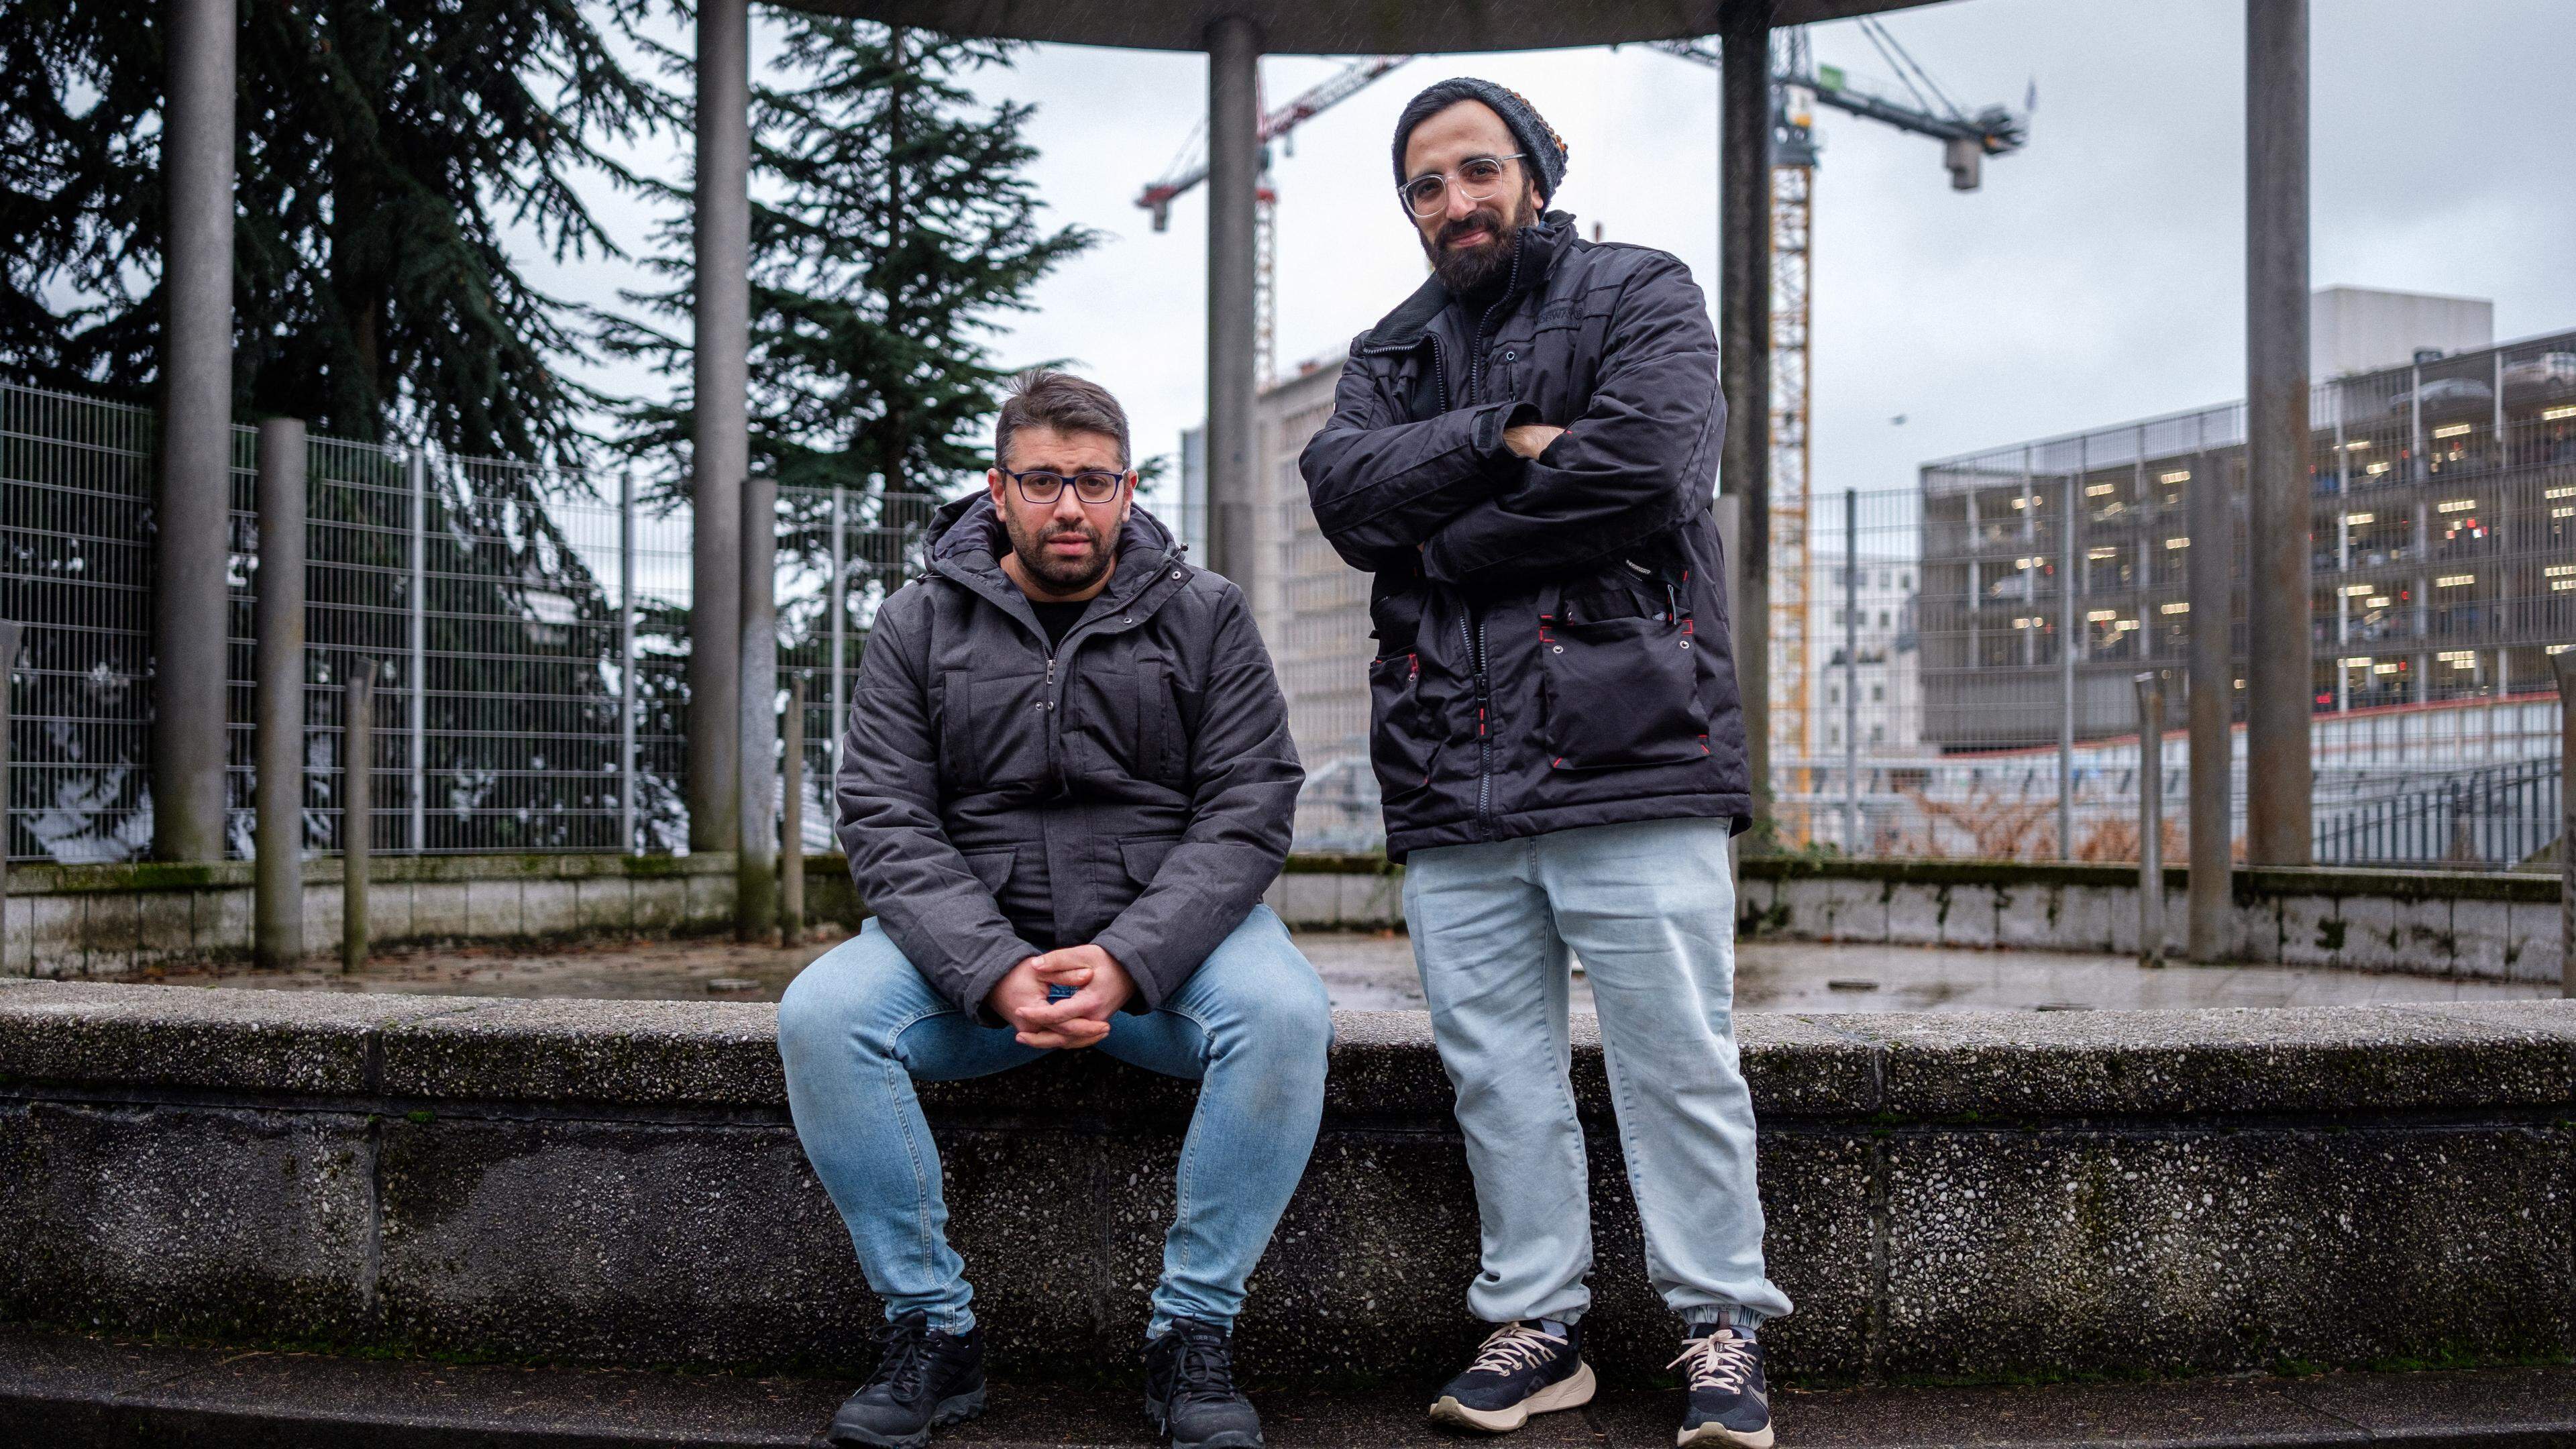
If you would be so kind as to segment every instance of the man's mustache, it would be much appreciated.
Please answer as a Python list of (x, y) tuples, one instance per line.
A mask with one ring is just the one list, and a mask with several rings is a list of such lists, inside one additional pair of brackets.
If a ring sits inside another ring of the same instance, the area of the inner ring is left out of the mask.
[(1443, 249), (1456, 238), (1478, 230), (1486, 231), (1498, 242), (1504, 231), (1500, 214), (1482, 210), (1444, 224), (1435, 240)]

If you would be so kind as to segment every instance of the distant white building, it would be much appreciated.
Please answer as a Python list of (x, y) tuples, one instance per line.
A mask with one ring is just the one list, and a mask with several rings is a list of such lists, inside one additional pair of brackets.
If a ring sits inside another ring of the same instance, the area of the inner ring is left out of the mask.
[[(1863, 759), (1921, 753), (1921, 684), (1917, 610), (1919, 565), (1912, 557), (1864, 554), (1858, 558), (1857, 609), (1847, 605), (1847, 565), (1839, 561), (1814, 565), (1816, 584), (1810, 592), (1809, 648), (1819, 664), (1814, 683), (1816, 707), (1810, 716), (1810, 755), (1831, 762), (1844, 758), (1849, 700), (1857, 700), (1857, 737)], [(1856, 652), (1845, 647), (1856, 638)], [(1847, 624), (1847, 610), (1857, 616)]]

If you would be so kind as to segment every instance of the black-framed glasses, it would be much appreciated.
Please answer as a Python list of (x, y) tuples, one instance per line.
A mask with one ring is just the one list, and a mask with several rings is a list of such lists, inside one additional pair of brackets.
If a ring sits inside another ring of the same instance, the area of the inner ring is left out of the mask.
[(1070, 483), (1078, 501), (1087, 505), (1101, 505), (1114, 501), (1131, 474), (1124, 472), (1089, 470), (1067, 475), (1047, 470), (1014, 471), (1002, 468), (1003, 475), (1012, 480), (1022, 498), (1032, 505), (1051, 505), (1059, 501), (1066, 486)]
[(1433, 172), (1413, 178), (1399, 187), (1399, 193), (1410, 211), (1417, 217), (1426, 218), (1439, 214), (1447, 207), (1447, 187), (1454, 183), (1469, 201), (1490, 200), (1508, 175), (1509, 163), (1526, 159), (1525, 152), (1507, 156), (1474, 157), (1461, 162), (1454, 173)]

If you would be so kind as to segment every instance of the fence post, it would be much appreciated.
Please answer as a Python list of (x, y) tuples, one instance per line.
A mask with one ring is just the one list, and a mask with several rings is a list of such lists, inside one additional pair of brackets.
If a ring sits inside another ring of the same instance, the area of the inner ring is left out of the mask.
[(782, 944), (791, 946), (800, 942), (805, 921), (804, 842), (805, 735), (806, 681), (803, 670), (791, 672), (788, 682), (788, 700), (781, 731), (783, 746), (783, 799), (779, 872), (779, 922)]
[[(7, 939), (7, 909), (9, 861), (13, 839), (9, 811), (12, 794), (11, 706), (13, 693), (13, 679), (19, 644), (19, 624), (0, 619), (0, 976), (10, 975)], [(33, 923), (31, 919), (28, 975), (33, 975)]]
[(2204, 452), (2194, 459), (2190, 482), (2187, 577), (2190, 628), (2188, 652), (2189, 877), (2187, 955), (2194, 962), (2215, 963), (2224, 957), (2231, 897), (2232, 845), (2232, 505), (2217, 456)]
[[(2058, 740), (2059, 821), (2059, 859), (2070, 862), (2074, 857), (2073, 793), (2074, 789), (2073, 745), (2076, 725), (2075, 660), (2078, 627), (2076, 513), (2082, 471), (2080, 467), (2066, 478), (2063, 493), (2064, 506), (2060, 518), (2059, 578), (2060, 582), (2060, 724)], [(2032, 603), (2036, 606), (2036, 588), (2032, 589)]]
[(848, 562), (846, 540), (845, 491), (836, 484), (831, 494), (831, 578), (827, 602), (830, 614), (829, 636), (831, 652), (827, 749), (835, 779), (841, 762), (842, 739), (846, 728), (846, 633)]
[(621, 472), (619, 498), (619, 620), (620, 702), (619, 710), (620, 852), (642, 853), (637, 837), (636, 678), (635, 628), (636, 618), (635, 577), (636, 534), (634, 481), (631, 469)]
[(408, 844), (415, 856), (426, 852), (426, 800), (429, 782), (426, 741), (427, 631), (427, 590), (428, 473), (426, 449), (414, 448), (409, 459), (410, 484), (409, 595), (407, 686), (407, 774), (409, 782)]
[(370, 939), (371, 835), (374, 694), (378, 668), (376, 660), (362, 658), (353, 663), (345, 700), (342, 760), (342, 794), (343, 926), (340, 961), (344, 972), (355, 972), (365, 965)]
[(2562, 997), (2576, 998), (2576, 646), (2563, 646), (2551, 657), (2561, 702), (2560, 807), (2560, 829), (2556, 850), (2560, 869), (2562, 924)]
[(777, 526), (775, 479), (755, 471), (741, 486), (737, 757), (736, 938), (746, 942), (768, 940), (777, 923), (777, 672), (774, 582)]
[(256, 714), (254, 801), (254, 958), (262, 969), (291, 968), (305, 954), (302, 873), (305, 722), (306, 428), (299, 419), (270, 419), (259, 426), (255, 501), (259, 551), (255, 606)]
[(2162, 810), (2162, 746), (2164, 721), (2163, 670), (2148, 670), (2135, 675), (2139, 716), (2139, 882), (2140, 908), (2138, 964), (2146, 968), (2166, 965), (2164, 878), (2161, 844)]
[(1844, 516), (1846, 538), (1845, 557), (1845, 734), (1846, 792), (1844, 837), (1846, 854), (1858, 855), (1860, 804), (1857, 691), (1858, 687), (1857, 656), (1859, 555), (1857, 545), (1857, 491), (1846, 489)]

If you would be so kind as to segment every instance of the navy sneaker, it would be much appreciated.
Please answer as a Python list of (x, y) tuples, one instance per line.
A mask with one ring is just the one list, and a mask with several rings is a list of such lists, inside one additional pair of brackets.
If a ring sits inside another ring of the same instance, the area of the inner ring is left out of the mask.
[(1492, 1433), (1519, 1429), (1532, 1414), (1575, 1408), (1591, 1401), (1596, 1385), (1592, 1370), (1581, 1360), (1579, 1324), (1568, 1324), (1563, 1338), (1546, 1332), (1538, 1322), (1525, 1320), (1502, 1325), (1486, 1338), (1468, 1368), (1444, 1386), (1428, 1415), (1436, 1423)]
[(1707, 1446), (1731, 1446), (1735, 1449), (1770, 1449), (1775, 1440), (1768, 1407), (1762, 1350), (1757, 1342), (1727, 1325), (1694, 1325), (1679, 1357), (1668, 1367), (1685, 1369), (1687, 1404), (1676, 1444), (1682, 1449), (1703, 1449)]
[(926, 1315), (916, 1311), (888, 1324), (882, 1360), (873, 1377), (838, 1410), (825, 1436), (828, 1444), (876, 1449), (925, 1449), (932, 1429), (962, 1422), (980, 1413), (987, 1403), (980, 1327), (959, 1335), (928, 1329)]
[(1174, 1449), (1264, 1449), (1258, 1414), (1232, 1382), (1230, 1337), (1224, 1328), (1196, 1319), (1176, 1318), (1171, 1328), (1144, 1350), (1147, 1370), (1146, 1415), (1157, 1436), (1167, 1438)]

